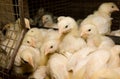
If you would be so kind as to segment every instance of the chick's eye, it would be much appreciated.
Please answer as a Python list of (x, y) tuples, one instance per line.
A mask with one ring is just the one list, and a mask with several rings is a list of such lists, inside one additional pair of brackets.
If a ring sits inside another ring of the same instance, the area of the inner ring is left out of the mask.
[(50, 46), (50, 48), (53, 48), (53, 46)]
[(7, 27), (10, 28), (10, 25)]
[(91, 30), (92, 29), (88, 29), (89, 33)]
[(27, 43), (30, 43), (28, 40)]
[(111, 7), (114, 8), (114, 6)]
[(68, 28), (68, 25), (66, 25), (65, 28)]
[(48, 17), (45, 18), (48, 19)]

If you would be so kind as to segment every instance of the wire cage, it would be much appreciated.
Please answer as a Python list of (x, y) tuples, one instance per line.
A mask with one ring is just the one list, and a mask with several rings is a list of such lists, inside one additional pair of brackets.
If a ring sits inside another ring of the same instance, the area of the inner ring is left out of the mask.
[(7, 79), (17, 79), (14, 75), (14, 78), (11, 73), (11, 70), (13, 66), (14, 60), (21, 42), (25, 33), (25, 27), (24, 29), (25, 24), (24, 21), (23, 17), (24, 19), (23, 8), (23, 1), (21, 0), (0, 0), (0, 18), (1, 16), (0, 22), (1, 26), (0, 24), (2, 32), (4, 31), (4, 35), (1, 36), (2, 40), (0, 40), (0, 78)]
[[(70, 16), (74, 18), (76, 19), (74, 20), (80, 19), (84, 19), (88, 15), (92, 13), (93, 13), (93, 11), (97, 10), (97, 9), (101, 3), (106, 2), (115, 2), (118, 6), (120, 9), (120, 4), (119, 0), (83, 0), (0, 0), (0, 27), (1, 25), (0, 29), (4, 29), (7, 27), (11, 26), (15, 27), (13, 28), (8, 30), (8, 33), (6, 32), (5, 34), (9, 34), (9, 36), (4, 40), (5, 42), (5, 44), (0, 44), (0, 77), (4, 79), (26, 79), (26, 77), (21, 77), (19, 78), (18, 76), (14, 75), (11, 74), (11, 70), (14, 62), (15, 57), (19, 48), (25, 33), (26, 32), (24, 20), (24, 17), (31, 18), (33, 19), (37, 12), (40, 8), (44, 8), (47, 11), (51, 13), (55, 16)], [(113, 19), (114, 18), (112, 22), (112, 30), (119, 29), (120, 29), (120, 13), (118, 12), (116, 12), (112, 14)], [(20, 23), (19, 21), (17, 25), (16, 22), (18, 19), (19, 18), (20, 18)], [(6, 24), (11, 23), (8, 25), (6, 25)], [(11, 24), (12, 22), (14, 24)], [(4, 28), (4, 25), (6, 27)]]

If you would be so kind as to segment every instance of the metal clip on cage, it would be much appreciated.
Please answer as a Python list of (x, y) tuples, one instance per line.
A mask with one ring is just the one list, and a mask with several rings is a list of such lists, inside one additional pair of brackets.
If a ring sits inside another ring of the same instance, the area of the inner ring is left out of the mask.
[[(5, 37), (5, 40), (2, 41), (2, 43), (0, 43), (0, 79), (2, 78), (3, 79), (27, 79), (21, 76), (19, 76), (15, 74), (11, 73), (11, 69), (12, 69), (14, 63), (15, 57), (20, 46), (26, 31), (25, 26), (24, 18), (23, 7), (23, 0), (1, 0), (0, 3), (0, 16), (1, 18), (0, 23), (6, 25), (7, 23), (10, 27), (10, 25), (11, 24), (12, 25), (12, 29), (9, 29), (7, 33), (8, 33), (9, 37)], [(20, 21), (17, 23), (12, 23), (15, 22), (18, 18), (20, 18)], [(14, 35), (15, 34), (17, 35)]]

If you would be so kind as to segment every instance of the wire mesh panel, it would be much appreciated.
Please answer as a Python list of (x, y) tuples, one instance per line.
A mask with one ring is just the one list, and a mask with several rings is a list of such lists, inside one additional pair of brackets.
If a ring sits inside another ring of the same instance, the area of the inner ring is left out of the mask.
[(68, 16), (69, 14), (68, 15), (71, 4), (71, 1), (69, 0), (46, 0), (48, 1), (44, 0), (38, 0), (32, 1), (34, 0), (29, 0), (28, 3), (30, 16), (32, 19), (33, 15), (34, 17), (39, 8), (43, 8), (47, 11), (53, 13), (55, 16), (66, 15)]
[(1, 37), (2, 39), (0, 41), (0, 77), (4, 78), (6, 79), (9, 75), (10, 74), (6, 74), (4, 73), (9, 73), (9, 72), (11, 69), (13, 65), (14, 61), (16, 55), (21, 42), (23, 38), (23, 34), (25, 33), (24, 26), (23, 14), (21, 13), (23, 13), (22, 8), (23, 10), (23, 4), (22, 0), (0, 0), (0, 18), (1, 16), (0, 21), (1, 27), (0, 31), (1, 33)]

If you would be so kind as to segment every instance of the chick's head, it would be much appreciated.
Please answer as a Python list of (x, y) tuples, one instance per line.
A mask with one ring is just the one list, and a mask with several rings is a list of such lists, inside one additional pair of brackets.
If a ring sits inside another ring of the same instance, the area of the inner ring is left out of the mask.
[(54, 53), (58, 48), (58, 42), (54, 40), (50, 40), (48, 41), (44, 44), (45, 48), (44, 47), (45, 52), (45, 56), (46, 55), (50, 53)]
[(31, 50), (27, 49), (23, 50), (20, 56), (20, 57), (22, 61), (22, 63), (28, 64), (32, 67), (34, 67), (34, 66), (33, 53), (32, 55)]
[(80, 29), (80, 36), (85, 39), (87, 39), (87, 38), (95, 35), (98, 34), (98, 30), (97, 30), (96, 26), (95, 26), (91, 24), (87, 24), (85, 25), (81, 27), (80, 27), (79, 31)]
[(58, 25), (59, 33), (61, 34), (65, 34), (70, 32), (70, 30), (71, 32), (74, 27), (75, 25), (76, 27), (76, 23), (74, 19), (70, 17), (66, 17), (62, 16), (60, 17), (58, 17)]
[(38, 35), (40, 32), (38, 28), (33, 28), (29, 30), (26, 34), (26, 35), (33, 36)]
[(47, 14), (45, 15), (43, 15), (42, 18), (42, 23), (44, 24), (49, 23), (47, 22), (53, 23), (53, 20), (51, 15)]
[(32, 47), (36, 47), (35, 43), (36, 45), (36, 43), (34, 38), (30, 36), (26, 36), (23, 40), (22, 44)]
[(116, 4), (112, 2), (107, 2), (109, 3), (104, 3), (100, 5), (99, 10), (100, 11), (108, 13), (111, 13), (115, 11), (119, 11), (119, 9)]

